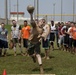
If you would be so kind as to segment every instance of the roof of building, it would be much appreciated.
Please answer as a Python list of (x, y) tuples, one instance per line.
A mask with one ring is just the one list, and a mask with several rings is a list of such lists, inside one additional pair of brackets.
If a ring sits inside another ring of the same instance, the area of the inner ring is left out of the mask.
[[(10, 12), (10, 14), (17, 14), (17, 12)], [(18, 14), (24, 14), (24, 12), (18, 12)]]

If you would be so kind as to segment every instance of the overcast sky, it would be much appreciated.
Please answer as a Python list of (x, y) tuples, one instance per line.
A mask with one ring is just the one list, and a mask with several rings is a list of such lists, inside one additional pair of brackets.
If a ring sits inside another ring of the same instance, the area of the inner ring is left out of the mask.
[[(53, 14), (54, 6), (53, 4), (55, 3), (55, 14), (61, 14), (61, 0), (39, 0), (39, 14)], [(65, 14), (73, 14), (73, 0), (62, 0), (62, 13)], [(34, 5), (34, 0), (18, 0), (19, 4), (19, 10), (20, 12), (24, 12), (25, 13), (25, 17), (29, 17), (29, 15), (26, 9), (28, 5)], [(11, 9), (11, 11), (17, 11), (17, 7), (16, 9), (17, 5), (16, 7), (17, 3), (17, 0), (8, 0), (8, 15), (9, 13), (9, 9)], [(5, 0), (0, 0), (0, 17), (4, 18), (5, 16), (5, 2), (4, 4)], [(74, 18), (72, 17), (68, 16), (70, 17), (66, 16), (68, 17), (63, 16), (63, 20), (71, 20)], [(56, 20), (60, 20), (60, 16), (56, 16), (58, 17), (55, 17)], [(51, 16), (50, 15), (49, 19), (53, 18)], [(75, 3), (76, 5), (76, 1), (75, 0)], [(76, 9), (76, 6), (75, 4), (75, 8)], [(9, 4), (10, 1), (11, 4)], [(75, 11), (76, 14), (76, 10), (75, 9)]]

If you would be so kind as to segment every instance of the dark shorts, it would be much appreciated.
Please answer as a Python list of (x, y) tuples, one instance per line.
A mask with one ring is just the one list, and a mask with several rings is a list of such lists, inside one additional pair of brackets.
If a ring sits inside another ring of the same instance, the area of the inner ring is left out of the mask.
[(29, 55), (33, 55), (34, 53), (39, 54), (40, 54), (40, 44), (42, 43), (39, 42), (35, 44), (33, 44), (31, 43), (28, 47), (28, 53)]
[(14, 44), (19, 43), (21, 43), (21, 39), (15, 38), (13, 38), (13, 42)]
[(73, 39), (73, 46), (76, 47), (76, 40)]
[(49, 41), (55, 41), (55, 34), (54, 33), (50, 33), (50, 37)]
[(27, 48), (28, 46), (28, 39), (23, 39), (23, 47)]
[(69, 38), (69, 47), (72, 47), (73, 41), (73, 39), (71, 38)]
[(6, 41), (0, 40), (0, 48), (8, 48), (8, 42)]
[(64, 36), (64, 42), (63, 40), (64, 45), (69, 45), (69, 36), (67, 35)]
[(46, 40), (42, 39), (42, 47), (46, 49), (50, 48), (49, 47), (49, 40), (47, 38)]

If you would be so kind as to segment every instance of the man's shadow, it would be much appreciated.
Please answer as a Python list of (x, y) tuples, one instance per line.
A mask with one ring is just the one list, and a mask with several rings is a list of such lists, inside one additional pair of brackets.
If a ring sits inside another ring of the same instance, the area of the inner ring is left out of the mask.
[[(52, 68), (48, 67), (50, 68), (44, 68), (44, 72), (46, 72), (46, 73), (54, 69)], [(39, 68), (35, 68), (31, 71), (40, 71), (40, 69)]]
[[(43, 58), (45, 56), (44, 53), (41, 53), (41, 57)], [(55, 58), (54, 56), (49, 56), (50, 59)]]

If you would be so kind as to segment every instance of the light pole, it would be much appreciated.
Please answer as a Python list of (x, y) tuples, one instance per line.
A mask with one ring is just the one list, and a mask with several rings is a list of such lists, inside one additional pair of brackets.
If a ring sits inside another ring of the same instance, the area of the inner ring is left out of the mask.
[(62, 20), (62, 3), (63, 5), (62, 0), (61, 1), (61, 22)]
[(53, 5), (53, 18), (55, 22), (55, 2)]
[(17, 1), (17, 22), (18, 20), (18, 15), (19, 9), (18, 11), (19, 8), (18, 7), (19, 3), (18, 0)]
[(11, 7), (11, 0), (9, 0), (9, 20), (11, 16), (10, 17)]
[(37, 20), (39, 17), (39, 0), (37, 0)]
[(8, 26), (8, 11), (7, 0), (5, 0), (5, 21)]
[(36, 0), (34, 0), (34, 9), (35, 7), (34, 12), (34, 19), (36, 19)]
[(74, 21), (75, 9), (75, 0), (73, 0), (73, 21)]

